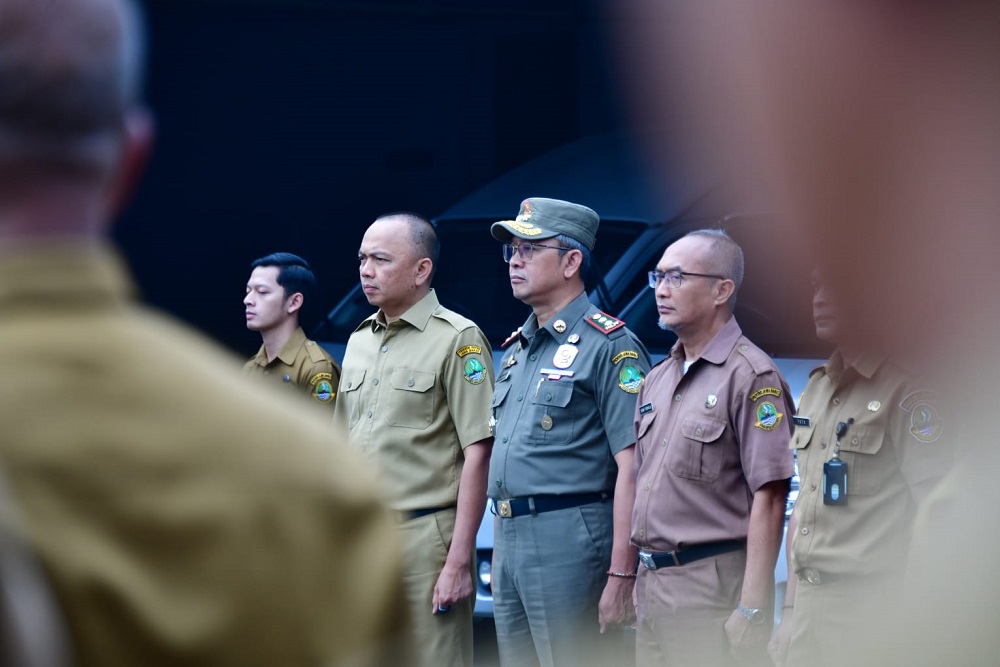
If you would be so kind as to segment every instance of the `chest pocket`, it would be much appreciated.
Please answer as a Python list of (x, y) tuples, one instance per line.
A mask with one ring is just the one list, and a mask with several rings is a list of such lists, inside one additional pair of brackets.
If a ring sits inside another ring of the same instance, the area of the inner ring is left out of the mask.
[(637, 431), (637, 445), (641, 451), (645, 452), (650, 450), (654, 443), (650, 442), (650, 438), (646, 437), (656, 417), (657, 412), (653, 411), (640, 415), (640, 420)]
[(531, 400), (530, 409), (524, 411), (529, 420), (527, 424), (519, 424), (526, 442), (534, 444), (565, 444), (572, 441), (576, 428), (575, 410), (572, 404), (573, 382), (547, 380), (538, 385), (537, 391)]
[(808, 427), (796, 425), (792, 436), (789, 443), (789, 447), (793, 452), (798, 471), (804, 471), (808, 470), (808, 462), (810, 455), (818, 448), (809, 446), (815, 429), (813, 425)]
[(854, 424), (840, 443), (840, 458), (848, 464), (848, 495), (871, 495), (877, 492), (883, 487), (891, 473), (892, 463), (886, 455), (879, 455), (884, 443), (885, 429), (877, 425), (862, 425)]
[(681, 425), (681, 438), (672, 444), (670, 469), (677, 475), (684, 478), (707, 483), (714, 482), (720, 474), (725, 452), (720, 439), (726, 427), (726, 422), (716, 420), (700, 416), (690, 416), (685, 418)]
[(392, 389), (388, 398), (388, 409), (385, 413), (385, 422), (392, 426), (417, 429), (424, 429), (431, 425), (434, 417), (436, 373), (404, 368), (397, 368), (390, 374), (390, 385)]
[(364, 379), (366, 374), (366, 369), (352, 369), (344, 368), (341, 377), (338, 401), (343, 401), (346, 406), (346, 412), (348, 416), (349, 426), (353, 428), (357, 423), (360, 418), (361, 411), (360, 398), (360, 390), (364, 383)]

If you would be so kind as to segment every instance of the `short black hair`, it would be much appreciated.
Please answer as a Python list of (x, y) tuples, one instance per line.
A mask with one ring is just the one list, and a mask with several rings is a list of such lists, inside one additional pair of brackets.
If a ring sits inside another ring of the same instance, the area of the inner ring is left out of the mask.
[(295, 254), (284, 252), (278, 252), (264, 256), (253, 261), (250, 266), (252, 270), (259, 267), (279, 267), (277, 282), (282, 288), (285, 298), (300, 292), (303, 296), (303, 307), (310, 302), (312, 296), (318, 288), (318, 282), (308, 262)]
[(436, 272), (440, 253), (440, 243), (434, 223), (420, 215), (409, 211), (398, 211), (380, 215), (376, 218), (376, 222), (387, 218), (398, 218), (406, 222), (410, 230), (410, 238), (417, 258), (429, 258), (432, 263), (431, 280)]

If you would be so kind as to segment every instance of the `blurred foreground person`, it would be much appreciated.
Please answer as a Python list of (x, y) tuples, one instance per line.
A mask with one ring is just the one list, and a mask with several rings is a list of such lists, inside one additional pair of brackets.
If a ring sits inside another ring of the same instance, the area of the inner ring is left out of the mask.
[(935, 407), (936, 396), (901, 367), (870, 348), (844, 320), (839, 300), (816, 272), (813, 305), (817, 337), (838, 347), (826, 364), (811, 373), (809, 384), (800, 400), (791, 447), (796, 451), (801, 488), (788, 529), (789, 576), (781, 624), (770, 645), (775, 663), (788, 665), (817, 667), (845, 664), (870, 619), (891, 612), (899, 597), (917, 507), (951, 466), (952, 452), (946, 432), (948, 428)]
[(1000, 587), (992, 557), (1000, 551), (1000, 460), (996, 420), (1000, 360), (995, 349), (1000, 320), (1000, 224), (1000, 3), (963, 0), (948, 2), (839, 1), (749, 3), (711, 0), (702, 3), (641, 3), (646, 13), (622, 42), (644, 63), (628, 62), (629, 69), (646, 75), (635, 79), (635, 108), (671, 126), (672, 146), (659, 146), (658, 155), (734, 166), (741, 174), (758, 174), (774, 191), (776, 208), (811, 247), (823, 255), (854, 332), (916, 370), (939, 391), (938, 406), (956, 446), (956, 463), (918, 512), (901, 601), (894, 613), (871, 619), (871, 638), (855, 643), (856, 665), (996, 665), (1000, 644), (996, 621)]
[(225, 665), (340, 666), (397, 664), (399, 562), (389, 518), (374, 500), (372, 475), (341, 447), (332, 444), (324, 421), (296, 401), (245, 387), (234, 358), (171, 320), (133, 305), (129, 275), (103, 236), (138, 178), (151, 142), (151, 123), (136, 104), (142, 41), (134, 7), (123, 0), (0, 0), (0, 342), (0, 457), (24, 517), (24, 537), (40, 559), (67, 622), (76, 663), (83, 666)]

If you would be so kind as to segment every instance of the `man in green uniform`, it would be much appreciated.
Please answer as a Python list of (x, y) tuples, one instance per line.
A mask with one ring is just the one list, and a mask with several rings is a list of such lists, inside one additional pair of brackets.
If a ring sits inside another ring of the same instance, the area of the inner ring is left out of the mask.
[(644, 347), (623, 323), (590, 305), (583, 285), (599, 222), (598, 214), (584, 206), (554, 199), (526, 198), (515, 220), (494, 223), (490, 231), (503, 245), (514, 296), (534, 310), (524, 325), (507, 340), (493, 399), (495, 447), (491, 457), (488, 490), (496, 516), (493, 579), (494, 606), (500, 659), (504, 666), (539, 665), (546, 667), (607, 664), (616, 658), (608, 652), (623, 645), (601, 635), (610, 627), (631, 619), (637, 556), (628, 539), (635, 492), (631, 468), (635, 439), (632, 420), (637, 394), (651, 363)]
[(399, 529), (406, 555), (405, 591), (421, 663), (426, 667), (472, 667), (473, 560), (476, 534), (484, 512), (486, 474), (492, 442), (489, 425), (493, 377), (491, 347), (475, 323), (441, 306), (431, 285), (438, 254), (438, 241), (433, 225), (416, 215), (404, 213), (380, 217), (367, 229), (358, 252), (361, 285), (369, 301), (378, 311), (360, 323), (347, 344), (335, 416), (338, 425), (347, 430), (350, 445), (373, 458), (381, 472), (379, 487), (400, 517)]
[(400, 583), (399, 554), (389, 517), (376, 500), (370, 470), (341, 447), (331, 446), (328, 424), (298, 401), (245, 385), (236, 358), (172, 320), (134, 305), (131, 280), (104, 233), (137, 180), (151, 143), (152, 125), (137, 101), (142, 36), (134, 6), (125, 0), (3, 0), (0, 4), (0, 314), (0, 458), (23, 518), (23, 529), (11, 526), (38, 555), (69, 629), (74, 663), (82, 667), (187, 666), (340, 666), (404, 664), (397, 638), (401, 625), (395, 600)]
[(260, 332), (263, 343), (258, 353), (244, 365), (244, 373), (252, 376), (265, 377), (275, 383), (294, 387), (307, 394), (315, 401), (332, 407), (340, 374), (339, 367), (329, 354), (315, 342), (307, 339), (299, 323), (300, 312), (316, 290), (316, 277), (305, 259), (290, 253), (274, 253), (256, 260), (251, 264), (252, 272), (247, 284), (245, 301), (247, 329)]
[(791, 446), (797, 453), (801, 487), (788, 528), (789, 578), (781, 624), (769, 646), (776, 664), (825, 666), (847, 663), (872, 620), (890, 614), (899, 596), (918, 507), (951, 466), (952, 450), (944, 436), (945, 426), (935, 407), (935, 395), (890, 360), (871, 351), (856, 329), (847, 325), (836, 297), (817, 271), (813, 307), (817, 337), (838, 347), (826, 364), (814, 370), (799, 404)]

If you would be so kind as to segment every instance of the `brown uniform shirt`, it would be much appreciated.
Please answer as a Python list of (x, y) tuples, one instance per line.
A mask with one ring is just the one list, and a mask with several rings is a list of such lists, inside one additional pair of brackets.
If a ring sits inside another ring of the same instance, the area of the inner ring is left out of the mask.
[[(854, 366), (845, 366), (838, 352), (825, 365), (813, 371), (800, 403), (791, 445), (796, 452), (800, 477), (800, 492), (794, 509), (798, 532), (792, 539), (793, 566), (796, 571), (808, 569), (839, 575), (861, 576), (891, 571), (902, 572), (917, 505), (951, 466), (952, 451), (942, 439), (944, 425), (934, 408), (933, 394), (916, 385), (906, 372), (889, 362), (873, 356), (864, 357)], [(824, 505), (823, 496), (824, 463), (834, 457), (837, 423), (855, 419), (840, 442), (839, 456), (847, 465), (847, 505)]]
[(0, 457), (23, 515), (28, 539), (44, 566), (71, 631), (75, 663), (84, 667), (229, 666), (404, 665), (407, 659), (392, 653), (399, 617), (400, 559), (392, 518), (377, 504), (372, 473), (343, 447), (331, 447), (329, 424), (299, 401), (242, 381), (235, 357), (169, 319), (129, 304), (129, 282), (114, 256), (105, 250), (53, 249), (0, 257)]
[(326, 404), (332, 408), (340, 375), (340, 369), (335, 361), (320, 345), (307, 338), (300, 326), (284, 345), (276, 358), (268, 363), (265, 347), (262, 345), (257, 354), (244, 365), (243, 371), (247, 375), (267, 378), (274, 383), (296, 387), (308, 394), (314, 401)]
[(679, 341), (664, 360), (654, 366), (640, 390), (634, 421), (638, 438), (635, 457), (636, 491), (631, 540), (634, 545), (658, 553), (708, 542), (747, 538), (753, 494), (768, 482), (792, 477), (794, 460), (787, 449), (795, 410), (786, 384), (770, 357), (744, 337), (735, 319), (730, 319), (684, 374), (684, 349)]
[(381, 310), (364, 320), (350, 337), (344, 356), (343, 372), (335, 412), (336, 422), (347, 427), (350, 445), (375, 458), (382, 473), (381, 486), (395, 510), (411, 510), (455, 505), (463, 462), (462, 450), (470, 444), (489, 438), (494, 372), (491, 347), (482, 331), (471, 321), (441, 306), (433, 290), (399, 318), (387, 326)]

